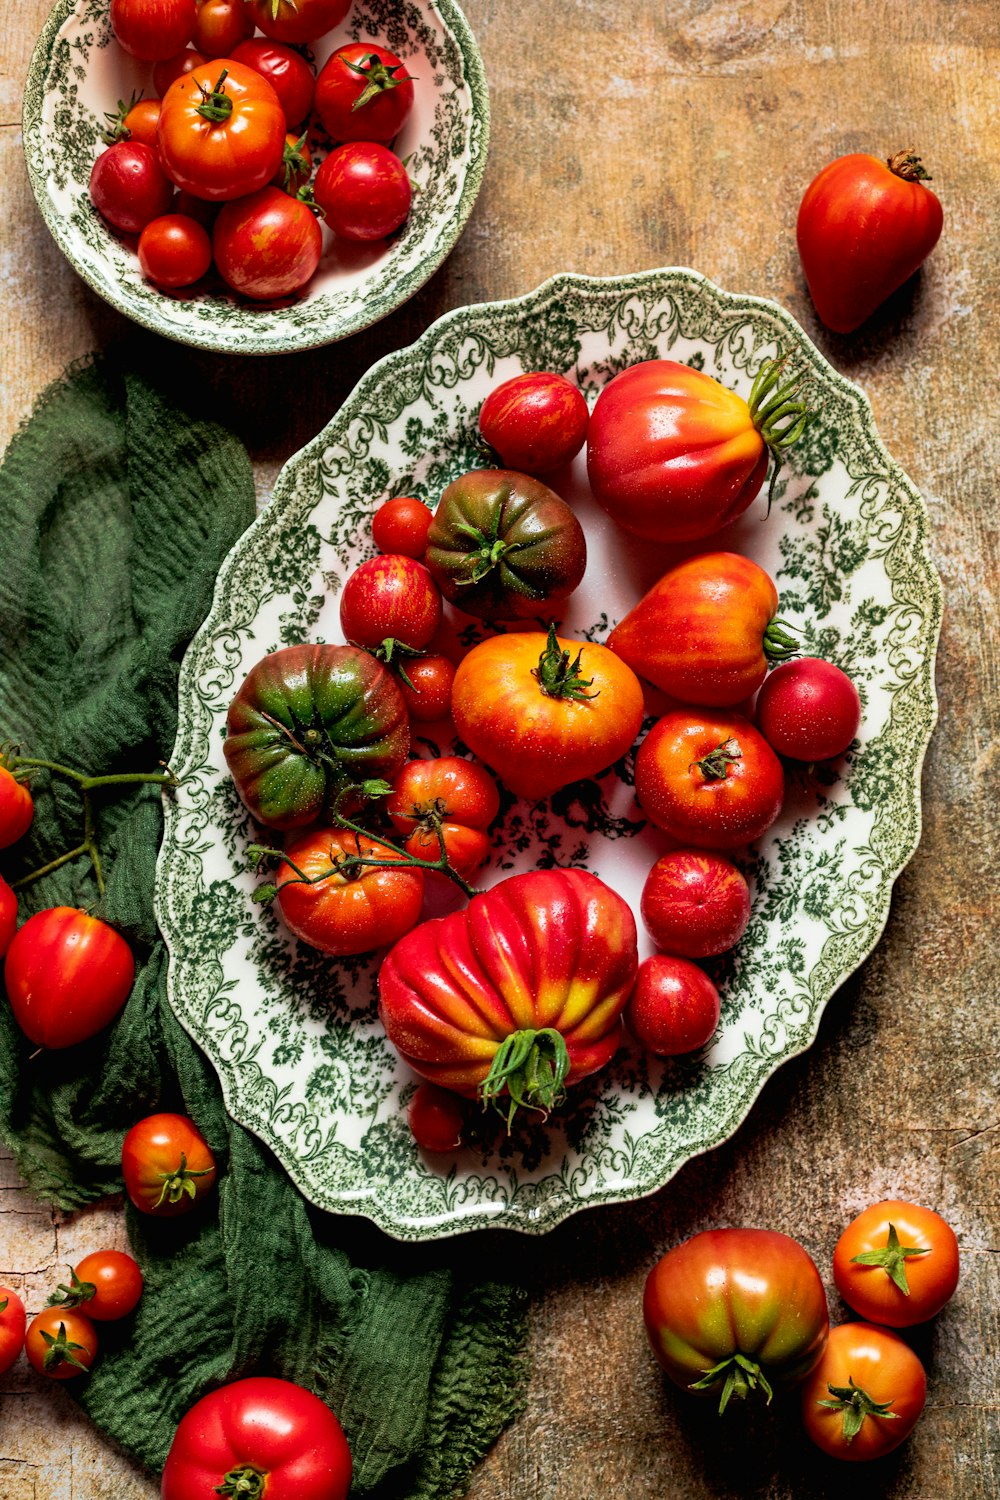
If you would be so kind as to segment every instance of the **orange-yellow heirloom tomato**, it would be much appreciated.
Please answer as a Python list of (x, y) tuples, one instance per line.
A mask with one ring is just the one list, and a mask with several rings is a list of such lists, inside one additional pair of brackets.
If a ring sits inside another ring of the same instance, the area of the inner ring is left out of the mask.
[(865, 1322), (852, 1322), (832, 1328), (825, 1350), (802, 1389), (802, 1415), (808, 1435), (827, 1455), (850, 1461), (864, 1461), (878, 1458), (902, 1444), (922, 1414), (926, 1396), (926, 1375), (918, 1357), (897, 1334)]
[(835, 1284), (842, 1297), (860, 1316), (875, 1323), (901, 1328), (923, 1323), (938, 1313), (952, 1297), (959, 1280), (959, 1255), (957, 1239), (949, 1225), (933, 1210), (901, 1200), (888, 1200), (869, 1206), (845, 1229), (835, 1248), (833, 1266)]

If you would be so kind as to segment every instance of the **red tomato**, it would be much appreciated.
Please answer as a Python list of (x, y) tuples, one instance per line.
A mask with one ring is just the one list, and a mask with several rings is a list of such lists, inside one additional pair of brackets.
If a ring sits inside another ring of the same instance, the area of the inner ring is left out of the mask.
[(118, 113), (104, 116), (110, 123), (110, 129), (101, 137), (111, 146), (121, 140), (132, 140), (156, 150), (160, 103), (158, 98), (132, 100), (128, 106), (120, 105)]
[(413, 83), (402, 61), (387, 49), (372, 43), (349, 43), (333, 53), (321, 71), (316, 83), (316, 110), (325, 129), (335, 142), (362, 141), (390, 144), (411, 112), (414, 100)]
[(137, 1305), (143, 1289), (143, 1279), (140, 1269), (132, 1257), (122, 1252), (112, 1250), (92, 1253), (84, 1257), (72, 1271), (70, 1287), (59, 1285), (56, 1296), (50, 1299), (51, 1305), (63, 1308), (81, 1307), (87, 1316), (94, 1321), (114, 1321), (128, 1316)]
[(424, 650), (437, 629), (441, 616), (441, 597), (426, 567), (415, 559), (402, 555), (383, 555), (363, 562), (348, 579), (340, 600), (340, 622), (347, 641), (373, 649), (389, 638), (415, 650)]
[(292, 295), (303, 288), (315, 272), (322, 250), (322, 235), (315, 216), (307, 205), (271, 184), (222, 208), (214, 226), (212, 243), (215, 262), (222, 277), (233, 290), (256, 301), (268, 301)]
[(666, 1253), (648, 1275), (644, 1295), (644, 1319), (654, 1354), (671, 1379), (683, 1388), (720, 1394), (720, 1412), (731, 1398), (760, 1393), (770, 1402), (772, 1382), (788, 1386), (801, 1380), (819, 1361), (828, 1336), (827, 1302), (819, 1274), (808, 1253), (788, 1235), (762, 1229), (728, 1228), (700, 1233)]
[(652, 867), (643, 886), (640, 910), (645, 927), (659, 948), (687, 958), (702, 958), (717, 955), (733, 947), (741, 938), (749, 922), (751, 902), (748, 884), (736, 866), (721, 854), (697, 849), (681, 849), (661, 857)]
[(17, 926), (18, 904), (16, 895), (9, 885), (0, 876), (0, 958), (6, 954), (14, 937)]
[(89, 181), (90, 196), (99, 213), (115, 229), (126, 234), (139, 234), (146, 224), (168, 212), (173, 198), (173, 185), (164, 172), (157, 154), (151, 147), (134, 140), (123, 140), (102, 153), (94, 162)]
[(353, 142), (339, 147), (329, 154), (318, 170), (313, 188), (316, 201), (323, 210), (327, 225), (335, 235), (353, 242), (370, 242), (384, 238), (400, 227), (409, 212), (412, 194), (410, 181), (403, 163), (386, 147), (375, 143)]
[(234, 56), (236, 48), (253, 35), (254, 23), (244, 0), (199, 0), (193, 40), (195, 46), (207, 59), (229, 58)]
[(400, 679), (399, 687), (411, 719), (428, 723), (438, 722), (450, 714), (452, 687), (456, 670), (450, 659), (442, 655), (431, 655), (407, 661), (405, 667), (409, 683)]
[(385, 806), (396, 831), (408, 836), (421, 826), (427, 826), (435, 817), (481, 830), (487, 829), (499, 813), (499, 795), (495, 780), (484, 768), (469, 760), (454, 755), (407, 762), (394, 780), (394, 789)]
[(212, 1188), (216, 1174), (215, 1160), (210, 1149), (191, 1119), (171, 1112), (147, 1116), (131, 1128), (122, 1144), (122, 1165), (126, 1191), (132, 1202), (141, 1212), (159, 1217), (175, 1217), (189, 1212)]
[(0, 763), (0, 848), (6, 848), (17, 842), (29, 829), (33, 820), (34, 806), (28, 785), (18, 779), (7, 767)]
[(704, 1047), (714, 1034), (720, 1018), (720, 998), (715, 985), (697, 965), (683, 958), (659, 953), (641, 962), (625, 1013), (625, 1024), (644, 1050), (660, 1057), (679, 1055)]
[(166, 288), (188, 287), (207, 273), (212, 261), (211, 241), (205, 228), (193, 219), (177, 213), (163, 216), (150, 222), (141, 233), (138, 246), (138, 257), (144, 277), (155, 285)]
[(937, 196), (923, 184), (928, 177), (917, 155), (902, 150), (886, 161), (858, 152), (839, 158), (824, 168), (808, 187), (800, 206), (797, 225), (798, 248), (809, 290), (820, 318), (825, 325), (840, 334), (854, 331), (918, 269), (940, 239), (944, 214)]
[(376, 511), (372, 521), (372, 533), (376, 546), (384, 553), (393, 553), (421, 559), (426, 551), (427, 535), (433, 516), (432, 510), (416, 497), (400, 496), (388, 500)]
[(129, 997), (134, 979), (134, 958), (124, 938), (107, 924), (75, 908), (57, 907), (34, 914), (16, 933), (5, 960), (5, 985), (14, 1016), (26, 1036), (37, 1045), (55, 1049), (71, 1046), (97, 1034), (115, 1018)]
[(213, 226), (221, 205), (195, 197), (191, 192), (178, 192), (173, 208), (174, 212), (196, 222), (208, 230)]
[(926, 1397), (926, 1375), (918, 1358), (897, 1334), (864, 1322), (854, 1322), (832, 1328), (824, 1354), (802, 1389), (802, 1414), (807, 1433), (822, 1451), (834, 1457), (855, 1462), (878, 1458), (899, 1446), (912, 1431), (922, 1412)]
[(211, 201), (226, 201), (250, 194), (267, 184), (278, 169), (283, 154), (286, 124), (278, 98), (270, 84), (255, 71), (229, 59), (212, 61), (174, 81), (162, 102), (159, 132), (160, 156), (166, 173), (179, 188)]
[[(333, 956), (355, 955), (388, 945), (412, 929), (420, 918), (424, 891), (424, 874), (420, 869), (407, 865), (401, 851), (372, 837), (367, 840), (344, 829), (319, 829), (293, 841), (286, 849), (287, 863), (280, 864), (274, 881), (278, 889), (277, 904), (287, 927), (303, 942)], [(339, 870), (317, 879), (346, 857), (377, 858), (389, 867), (367, 865)], [(313, 879), (314, 883), (302, 883), (294, 866)]]
[(286, 134), (283, 159), (279, 169), (271, 184), (294, 197), (308, 181), (312, 171), (312, 157), (307, 133), (297, 134), (293, 131)]
[(408, 1106), (407, 1117), (411, 1132), (418, 1146), (427, 1152), (436, 1153), (452, 1152), (460, 1148), (466, 1122), (465, 1109), (459, 1095), (425, 1081), (418, 1086)]
[(156, 63), (153, 72), (153, 81), (154, 87), (161, 100), (173, 82), (189, 73), (196, 67), (203, 66), (208, 59), (201, 52), (191, 48), (186, 48), (173, 55)]
[(680, 841), (709, 849), (733, 849), (759, 838), (778, 817), (784, 798), (784, 777), (781, 764), (765, 740), (744, 717), (730, 712), (685, 710), (671, 711), (655, 724), (638, 751), (635, 770), (635, 792), (641, 807), (650, 819)]
[(196, 0), (111, 0), (110, 17), (114, 35), (125, 51), (142, 60), (153, 61), (171, 57), (185, 47), (192, 38), (196, 19)]
[(351, 0), (246, 0), (256, 27), (268, 37), (283, 43), (299, 44), (313, 41), (324, 35), (342, 21), (350, 8)]
[(954, 1294), (959, 1278), (959, 1254), (956, 1236), (946, 1222), (932, 1210), (897, 1199), (874, 1204), (853, 1220), (841, 1236), (834, 1251), (834, 1279), (841, 1296), (864, 1319), (899, 1329), (927, 1321), (940, 1311)]
[(50, 1307), (36, 1315), (28, 1326), (24, 1346), (28, 1360), (38, 1373), (57, 1380), (67, 1380), (87, 1372), (96, 1356), (98, 1344), (97, 1335), (89, 1318), (75, 1310)]
[(6, 1287), (0, 1285), (0, 1374), (5, 1373), (15, 1362), (24, 1346), (26, 1323), (26, 1316), (23, 1303), (18, 1294)]
[[(490, 851), (490, 838), (485, 832), (452, 822), (441, 822), (439, 826), (449, 864), (463, 880), (470, 880), (486, 861)], [(440, 858), (440, 845), (436, 827), (424, 826), (416, 829), (405, 842), (406, 851), (417, 858), (434, 861)], [(451, 878), (444, 874), (433, 871), (427, 872), (427, 878), (436, 883), (447, 882)]]
[(538, 372), (519, 375), (502, 383), (487, 396), (480, 409), (479, 430), (484, 440), (499, 454), (504, 467), (535, 476), (548, 474), (569, 461), (580, 451), (587, 433), (589, 414), (586, 402), (579, 389), (562, 376), (554, 373)]
[(858, 691), (849, 677), (834, 664), (815, 658), (802, 658), (777, 666), (761, 687), (755, 709), (755, 722), (772, 747), (781, 755), (807, 762), (827, 760), (839, 756), (850, 746), (860, 728), (862, 709)]
[(289, 128), (300, 126), (309, 114), (313, 104), (315, 80), (312, 70), (301, 54), (286, 46), (261, 37), (252, 37), (235, 48), (231, 54), (234, 59), (257, 72), (270, 83), (279, 99)]

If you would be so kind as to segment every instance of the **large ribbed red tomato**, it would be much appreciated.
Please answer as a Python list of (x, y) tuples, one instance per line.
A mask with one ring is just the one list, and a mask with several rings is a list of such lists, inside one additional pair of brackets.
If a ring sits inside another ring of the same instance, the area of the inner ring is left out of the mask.
[(679, 841), (710, 849), (733, 849), (759, 838), (780, 814), (784, 796), (784, 775), (780, 761), (758, 731), (743, 716), (725, 711), (682, 709), (668, 713), (656, 723), (643, 742), (636, 757), (635, 784), (637, 799), (647, 816)]
[(5, 959), (4, 981), (14, 1016), (22, 1030), (36, 1045), (56, 1049), (72, 1046), (96, 1034), (112, 1021), (129, 997), (135, 973), (133, 955), (124, 938), (107, 924), (73, 907), (56, 907), (34, 914), (16, 933)]

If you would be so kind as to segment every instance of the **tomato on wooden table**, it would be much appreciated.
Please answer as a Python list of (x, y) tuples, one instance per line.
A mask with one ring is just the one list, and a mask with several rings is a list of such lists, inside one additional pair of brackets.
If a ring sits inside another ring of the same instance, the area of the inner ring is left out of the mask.
[(287, 125), (278, 98), (270, 84), (257, 72), (229, 58), (208, 62), (175, 80), (162, 101), (159, 130), (160, 159), (169, 178), (183, 190), (213, 201), (226, 201), (245, 196), (265, 186), (280, 168)]
[(125, 51), (142, 60), (155, 61), (171, 57), (185, 47), (192, 38), (196, 22), (196, 0), (111, 0), (110, 19), (115, 38)]
[(0, 876), (0, 958), (6, 954), (14, 937), (17, 928), (18, 906), (17, 896), (4, 879)]
[(26, 834), (32, 823), (34, 811), (32, 795), (26, 783), (18, 779), (9, 768), (0, 762), (0, 848), (8, 848)]
[(72, 1046), (98, 1033), (116, 1017), (130, 995), (135, 973), (133, 954), (123, 937), (109, 925), (76, 908), (56, 907), (35, 914), (17, 931), (5, 959), (5, 985), (15, 1019), (28, 1038), (37, 1045), (54, 1049)]
[(375, 513), (372, 522), (372, 536), (377, 547), (384, 553), (397, 553), (421, 560), (425, 552), (433, 511), (418, 498), (409, 496), (397, 496), (383, 503)]
[(660, 953), (641, 962), (625, 1013), (625, 1025), (644, 1049), (659, 1058), (680, 1055), (702, 1048), (714, 1035), (720, 1016), (720, 999), (717, 989), (705, 972), (687, 959)]
[(324, 35), (343, 20), (351, 6), (351, 0), (246, 0), (255, 26), (269, 38), (284, 43), (299, 44), (313, 41)]
[(828, 760), (841, 755), (852, 743), (860, 727), (862, 710), (859, 693), (850, 678), (834, 664), (815, 658), (799, 658), (776, 668), (762, 685), (753, 714), (758, 727), (775, 750), (781, 755), (807, 762)]
[(143, 1291), (143, 1276), (135, 1260), (124, 1252), (110, 1250), (90, 1253), (71, 1270), (70, 1286), (60, 1285), (48, 1302), (52, 1307), (79, 1308), (91, 1319), (97, 1321), (114, 1321), (128, 1316), (136, 1306)]
[(419, 1148), (432, 1153), (453, 1152), (461, 1147), (466, 1120), (465, 1108), (460, 1097), (455, 1093), (424, 1081), (418, 1086), (407, 1108), (407, 1123)]
[(234, 56), (235, 49), (252, 36), (254, 28), (254, 21), (244, 0), (199, 0), (192, 45), (208, 59)]
[(479, 430), (484, 441), (498, 453), (504, 467), (531, 475), (544, 475), (552, 472), (571, 460), (580, 451), (587, 433), (590, 412), (581, 391), (563, 376), (552, 372), (530, 372), (511, 378), (492, 390), (482, 403), (479, 416)]
[[(318, 829), (292, 842), (285, 850), (287, 862), (280, 865), (274, 880), (278, 892), (277, 904), (287, 927), (305, 943), (335, 957), (367, 952), (392, 943), (411, 929), (420, 918), (424, 891), (424, 871), (406, 863), (401, 851), (373, 837), (363, 837), (344, 828)], [(387, 865), (350, 865), (352, 859), (376, 859)], [(297, 872), (307, 875), (313, 883), (303, 882)]]
[(46, 1308), (32, 1319), (26, 1331), (24, 1347), (28, 1360), (37, 1372), (55, 1380), (68, 1380), (87, 1373), (97, 1353), (98, 1345), (97, 1335), (89, 1318), (76, 1310), (52, 1307)]
[(812, 1441), (831, 1457), (857, 1462), (879, 1458), (899, 1446), (911, 1433), (923, 1410), (926, 1397), (926, 1374), (917, 1356), (897, 1334), (866, 1322), (854, 1322), (832, 1328), (824, 1354), (805, 1382), (801, 1395), (803, 1422)]
[(169, 289), (190, 286), (206, 274), (212, 262), (211, 240), (205, 227), (192, 218), (179, 213), (172, 213), (153, 220), (145, 226), (139, 238), (138, 255), (140, 266), (146, 279), (158, 286)]
[(10, 1369), (17, 1359), (24, 1345), (26, 1325), (26, 1315), (24, 1305), (18, 1294), (9, 1288), (0, 1285), (0, 1375)]
[(138, 235), (148, 223), (170, 211), (175, 187), (164, 171), (156, 150), (134, 139), (118, 141), (96, 159), (90, 174), (89, 193), (96, 209), (112, 227), (122, 233)]
[(126, 1192), (137, 1209), (144, 1213), (161, 1217), (175, 1217), (189, 1212), (212, 1188), (217, 1173), (213, 1154), (192, 1120), (186, 1116), (173, 1113), (160, 1113), (144, 1118), (131, 1128), (123, 1142), (122, 1163)]
[(752, 911), (748, 883), (737, 867), (721, 854), (707, 850), (681, 849), (662, 856), (652, 867), (643, 886), (640, 907), (643, 922), (658, 948), (686, 958), (702, 958), (721, 954), (734, 946), (744, 934)]
[(313, 276), (322, 254), (322, 235), (315, 215), (305, 203), (272, 184), (224, 205), (213, 225), (212, 251), (219, 274), (233, 290), (256, 301), (268, 301), (289, 296), (301, 290)]
[(386, 48), (373, 43), (349, 43), (332, 53), (316, 80), (315, 107), (324, 128), (333, 140), (339, 142), (362, 141), (390, 144), (412, 111), (414, 99), (413, 82), (400, 58)]
[(313, 186), (315, 200), (323, 211), (327, 225), (334, 234), (351, 242), (366, 243), (383, 239), (400, 227), (408, 215), (412, 198), (412, 187), (403, 163), (388, 148), (377, 143), (353, 142), (335, 148), (319, 166)]
[(279, 99), (289, 128), (301, 126), (310, 112), (314, 99), (315, 78), (311, 68), (302, 55), (290, 47), (263, 37), (251, 37), (234, 48), (230, 55), (237, 61), (257, 72), (270, 83)]
[(846, 1229), (835, 1246), (833, 1266), (835, 1283), (842, 1297), (863, 1319), (901, 1329), (924, 1322), (939, 1313), (954, 1293), (959, 1280), (959, 1252), (956, 1236), (944, 1219), (928, 1208), (899, 1200), (887, 1200), (865, 1209)]
[(441, 596), (428, 569), (416, 559), (403, 555), (382, 555), (364, 561), (347, 579), (340, 601), (340, 622), (346, 638), (354, 644), (375, 648), (390, 640), (419, 652), (428, 645), (441, 620)]

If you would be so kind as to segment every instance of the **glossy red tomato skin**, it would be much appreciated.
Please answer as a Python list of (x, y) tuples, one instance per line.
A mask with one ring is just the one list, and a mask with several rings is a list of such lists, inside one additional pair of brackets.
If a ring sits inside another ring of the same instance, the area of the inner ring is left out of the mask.
[(135, 1309), (143, 1291), (143, 1276), (135, 1260), (124, 1252), (111, 1250), (95, 1252), (83, 1258), (74, 1269), (78, 1281), (95, 1286), (94, 1294), (81, 1305), (82, 1311), (93, 1321), (114, 1321), (126, 1317)]
[[(333, 52), (316, 80), (316, 110), (327, 133), (336, 142), (366, 141), (387, 145), (393, 141), (412, 110), (414, 99), (413, 81), (406, 77), (408, 69), (394, 53), (374, 43), (349, 43)], [(367, 86), (365, 77), (347, 64), (362, 68), (364, 74), (371, 73), (371, 57), (376, 58), (388, 74), (402, 81), (384, 89), (358, 109), (353, 108)]]
[(7, 1303), (0, 1313), (0, 1375), (10, 1369), (17, 1359), (24, 1345), (26, 1326), (26, 1315), (23, 1303), (17, 1293), (6, 1287), (0, 1285), (0, 1304)]
[(836, 333), (852, 333), (918, 269), (937, 243), (943, 227), (943, 210), (937, 196), (920, 180), (908, 180), (894, 172), (886, 161), (863, 153), (851, 153), (825, 166), (807, 189), (799, 209), (797, 225), (798, 248), (809, 290), (821, 321)]
[(392, 638), (413, 649), (422, 650), (428, 645), (441, 620), (441, 596), (425, 565), (404, 555), (384, 554), (364, 561), (349, 577), (342, 593), (340, 605), (341, 626), (348, 641), (366, 647), (377, 647), (387, 638)]
[(289, 129), (302, 124), (312, 109), (315, 89), (315, 77), (310, 66), (300, 54), (289, 47), (264, 37), (251, 37), (235, 47), (230, 55), (239, 62), (257, 72), (270, 83), (279, 98)]
[(313, 41), (324, 35), (343, 20), (351, 6), (351, 0), (277, 0), (276, 6), (273, 0), (247, 0), (254, 23), (267, 37), (280, 42), (294, 45)]
[[(700, 848), (723, 850), (738, 848), (761, 837), (780, 814), (784, 796), (784, 776), (780, 761), (758, 731), (743, 717), (725, 710), (697, 710), (692, 708), (672, 711), (657, 722), (640, 747), (636, 760), (635, 787), (639, 804), (650, 819), (681, 842)], [(698, 764), (721, 744), (739, 755), (725, 766), (725, 774), (717, 779), (708, 778)]]
[(14, 937), (17, 927), (18, 905), (16, 894), (2, 877), (0, 877), (0, 958), (6, 954)]
[(257, 1376), (232, 1383), (206, 1395), (185, 1414), (177, 1428), (162, 1476), (161, 1500), (216, 1500), (225, 1477), (246, 1470), (266, 1475), (263, 1493), (267, 1500), (346, 1500), (351, 1483), (352, 1461), (346, 1438), (333, 1412), (312, 1393), (286, 1380)]
[[(89, 1368), (97, 1354), (98, 1342), (96, 1331), (86, 1315), (74, 1309), (48, 1307), (34, 1317), (27, 1327), (24, 1346), (28, 1360), (37, 1373), (59, 1381), (72, 1379), (82, 1375)], [(49, 1347), (42, 1333), (58, 1338), (62, 1325), (68, 1342), (81, 1346), (70, 1351), (76, 1363), (64, 1358), (49, 1368), (45, 1369), (45, 1357)]]
[[(259, 73), (231, 59), (215, 59), (175, 80), (162, 101), (159, 128), (159, 151), (164, 170), (176, 187), (212, 201), (226, 201), (246, 196), (265, 186), (277, 171), (283, 155), (286, 123), (278, 98), (270, 84)], [(198, 112), (206, 91), (211, 95), (225, 71), (222, 92), (231, 103), (231, 113), (222, 121), (208, 120)]]
[(251, 37), (254, 29), (254, 23), (244, 0), (200, 0), (197, 12), (193, 44), (206, 58), (233, 57), (238, 46)]
[(718, 1025), (720, 1013), (720, 999), (716, 987), (702, 969), (687, 959), (665, 954), (655, 954), (641, 963), (625, 1012), (625, 1025), (645, 1050), (659, 1057), (675, 1056), (697, 1050), (710, 1041)]
[(383, 239), (400, 227), (408, 215), (412, 197), (411, 185), (404, 165), (388, 148), (377, 143), (355, 142), (340, 146), (329, 154), (318, 170), (313, 186), (316, 200), (324, 212), (327, 225), (336, 236), (353, 242), (366, 243)]
[(113, 31), (118, 42), (131, 55), (146, 61), (156, 61), (171, 57), (187, 46), (193, 34), (196, 20), (196, 0), (111, 0), (110, 17)]
[[(123, 1142), (122, 1165), (126, 1192), (134, 1205), (141, 1212), (160, 1218), (178, 1217), (190, 1212), (211, 1190), (217, 1174), (213, 1154), (192, 1120), (186, 1116), (166, 1112), (145, 1117), (130, 1129)], [(183, 1191), (173, 1202), (163, 1187), (181, 1170), (181, 1156), (194, 1190), (194, 1197)]]
[(154, 150), (138, 141), (130, 140), (116, 143), (98, 157), (92, 169), (89, 184), (90, 195), (99, 213), (115, 229), (126, 234), (139, 234), (146, 224), (168, 212), (173, 198), (173, 185), (166, 175)]
[(448, 821), (486, 830), (499, 813), (499, 795), (495, 780), (485, 769), (474, 762), (457, 756), (446, 756), (432, 759), (408, 761), (393, 781), (394, 791), (384, 804), (396, 831), (408, 836), (435, 810)]
[(169, 214), (152, 221), (143, 230), (139, 238), (138, 257), (144, 277), (157, 286), (170, 289), (190, 286), (206, 274), (212, 262), (211, 240), (205, 228), (195, 220), (181, 214)]
[(418, 1147), (430, 1153), (447, 1153), (459, 1149), (463, 1143), (462, 1137), (466, 1122), (465, 1110), (461, 1099), (454, 1093), (425, 1081), (418, 1086), (408, 1106), (407, 1117), (409, 1127)]
[[(895, 1449), (909, 1436), (922, 1413), (926, 1398), (926, 1375), (918, 1358), (897, 1334), (867, 1322), (852, 1322), (832, 1328), (824, 1354), (802, 1387), (801, 1406), (804, 1424), (812, 1441), (829, 1455), (852, 1463), (876, 1459)], [(878, 1403), (890, 1403), (891, 1419), (866, 1416), (859, 1432), (847, 1443), (843, 1433), (843, 1413), (823, 1407), (820, 1403), (831, 1398), (830, 1387), (849, 1388), (851, 1380)]]
[(97, 1034), (115, 1018), (130, 995), (135, 973), (133, 954), (122, 936), (105, 923), (76, 908), (56, 907), (34, 914), (17, 932), (5, 959), (5, 985), (15, 1019), (28, 1038), (37, 1045), (53, 1049), (68, 1048)]
[(451, 693), (456, 670), (450, 659), (442, 655), (431, 655), (409, 661), (406, 670), (412, 686), (401, 680), (398, 684), (411, 719), (423, 723), (435, 723), (451, 715)]
[(356, 955), (392, 944), (415, 926), (420, 919), (424, 892), (424, 872), (405, 864), (399, 851), (375, 838), (360, 839), (360, 853), (389, 861), (389, 868), (367, 867), (354, 879), (337, 874), (317, 880), (339, 857), (359, 853), (357, 836), (343, 829), (319, 829), (294, 840), (286, 850), (289, 859), (316, 881), (312, 885), (296, 881), (292, 865), (281, 864), (274, 879), (279, 892), (276, 902), (286, 926), (303, 942), (333, 957)]
[(217, 270), (229, 286), (242, 295), (256, 301), (270, 301), (301, 292), (314, 273), (322, 252), (322, 237), (317, 220), (307, 205), (270, 184), (247, 197), (225, 204), (213, 226), (212, 247)]
[(660, 857), (647, 875), (639, 906), (644, 926), (659, 948), (684, 958), (704, 958), (727, 952), (742, 938), (752, 912), (748, 883), (735, 864), (717, 852), (682, 848)]
[[(833, 1257), (834, 1280), (841, 1296), (864, 1320), (900, 1329), (917, 1325), (937, 1315), (951, 1298), (958, 1284), (960, 1270), (958, 1241), (951, 1227), (932, 1210), (901, 1200), (888, 1200), (871, 1206), (854, 1219), (838, 1240)], [(904, 1293), (881, 1266), (852, 1264), (853, 1256), (886, 1249), (892, 1224), (901, 1246), (927, 1252), (905, 1258), (905, 1275), (909, 1291)]]
[(156, 62), (153, 72), (153, 85), (157, 94), (162, 99), (173, 82), (189, 73), (196, 67), (203, 66), (208, 59), (206, 55), (194, 48), (185, 48), (176, 54)]
[(764, 682), (757, 699), (754, 716), (757, 726), (774, 749), (781, 755), (806, 762), (823, 761), (836, 758), (849, 748), (860, 728), (862, 707), (858, 690), (847, 674), (833, 664), (816, 658), (798, 658), (775, 667)]
[(405, 555), (420, 560), (426, 551), (428, 533), (433, 516), (432, 510), (416, 497), (398, 496), (387, 501), (375, 512), (372, 522), (372, 536), (377, 547), (384, 553)]
[(7, 767), (0, 763), (0, 848), (10, 847), (26, 834), (33, 820), (34, 806), (30, 790), (26, 784), (17, 779)]
[(479, 428), (482, 437), (500, 456), (503, 467), (536, 476), (548, 474), (570, 461), (581, 449), (587, 434), (589, 411), (581, 391), (563, 376), (550, 372), (532, 372), (513, 377), (490, 392), (480, 407)]

